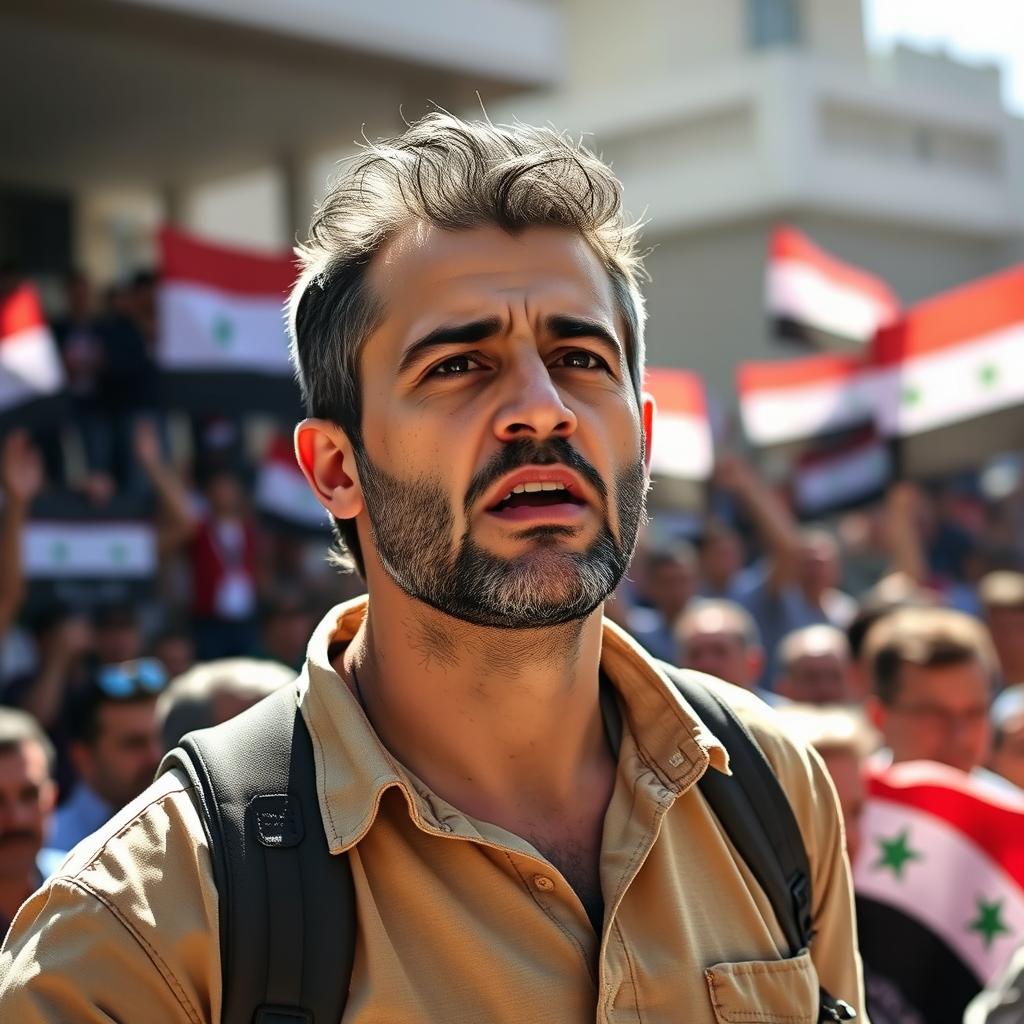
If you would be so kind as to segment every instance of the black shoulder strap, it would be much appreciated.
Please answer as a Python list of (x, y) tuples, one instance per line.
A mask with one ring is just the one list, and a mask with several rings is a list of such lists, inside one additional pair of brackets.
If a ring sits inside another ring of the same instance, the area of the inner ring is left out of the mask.
[(728, 751), (733, 775), (728, 776), (714, 770), (705, 772), (698, 785), (737, 850), (768, 897), (793, 955), (808, 945), (812, 934), (811, 874), (801, 832), (788, 799), (768, 761), (751, 734), (722, 699), (692, 675), (661, 662), (660, 667)]
[(224, 1024), (336, 1024), (343, 1016), (351, 973), (356, 931), (354, 895), (348, 856), (331, 856), (320, 816), (311, 739), (297, 705), (295, 689), (288, 685), (222, 726), (190, 733), (163, 759), (159, 773), (175, 767), (185, 772), (193, 783), (210, 846), (219, 899)]

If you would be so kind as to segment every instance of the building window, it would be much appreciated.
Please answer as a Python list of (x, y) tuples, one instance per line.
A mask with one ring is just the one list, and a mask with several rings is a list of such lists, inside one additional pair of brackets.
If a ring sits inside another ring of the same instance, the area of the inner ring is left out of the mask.
[(755, 49), (764, 49), (798, 45), (801, 39), (800, 26), (799, 0), (747, 0), (750, 45)]

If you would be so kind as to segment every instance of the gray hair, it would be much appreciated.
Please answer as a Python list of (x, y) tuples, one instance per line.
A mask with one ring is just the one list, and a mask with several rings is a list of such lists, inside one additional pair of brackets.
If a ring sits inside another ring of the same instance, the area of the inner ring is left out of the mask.
[(0, 755), (16, 751), (24, 743), (37, 743), (45, 755), (50, 776), (54, 775), (56, 764), (55, 750), (51, 741), (36, 719), (31, 714), (18, 709), (7, 707), (0, 707)]
[(845, 664), (850, 661), (851, 655), (849, 642), (845, 633), (833, 625), (822, 623), (802, 627), (791, 631), (780, 641), (778, 656), (779, 669), (784, 674), (790, 672), (797, 661), (805, 657), (815, 657), (823, 655), (832, 655)]
[[(359, 361), (362, 346), (383, 316), (380, 300), (370, 292), (366, 274), (374, 256), (394, 234), (409, 223), (422, 222), (453, 231), (494, 224), (513, 234), (532, 227), (563, 227), (581, 233), (605, 266), (626, 328), (626, 355), (632, 382), (639, 397), (643, 375), (645, 310), (638, 283), (643, 263), (637, 247), (640, 224), (625, 221), (620, 184), (607, 165), (580, 144), (551, 128), (464, 120), (438, 110), (409, 126), (399, 137), (366, 144), (315, 212), (308, 240), (297, 249), (303, 271), (288, 300), (291, 353), (308, 415), (333, 420), (344, 429), (353, 445), (362, 445)], [(354, 521), (334, 520), (340, 552), (334, 561), (364, 571)]]
[(746, 609), (736, 602), (724, 599), (701, 598), (690, 603), (678, 621), (674, 631), (677, 642), (685, 647), (687, 639), (695, 632), (711, 628), (716, 633), (736, 636), (747, 650), (762, 648), (761, 635), (755, 620)]

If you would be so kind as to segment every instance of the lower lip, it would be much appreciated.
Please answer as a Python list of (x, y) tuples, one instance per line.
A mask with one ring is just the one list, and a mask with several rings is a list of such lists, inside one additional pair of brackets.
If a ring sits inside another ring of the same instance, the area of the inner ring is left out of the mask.
[(587, 509), (586, 505), (566, 502), (541, 506), (525, 505), (507, 508), (500, 511), (492, 511), (487, 514), (504, 522), (525, 523), (573, 523), (582, 518)]

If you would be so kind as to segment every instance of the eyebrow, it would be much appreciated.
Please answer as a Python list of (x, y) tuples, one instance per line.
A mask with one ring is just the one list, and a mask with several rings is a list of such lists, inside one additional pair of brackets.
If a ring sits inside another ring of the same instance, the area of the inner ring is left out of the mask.
[[(425, 353), (436, 348), (462, 344), (475, 344), (498, 333), (504, 324), (499, 317), (490, 317), (453, 325), (442, 325), (411, 344), (402, 355), (398, 370), (399, 374), (404, 374), (424, 357)], [(557, 314), (546, 317), (543, 323), (546, 330), (558, 338), (592, 337), (599, 340), (620, 359), (624, 353), (620, 341), (611, 329), (597, 320), (577, 315)]]

